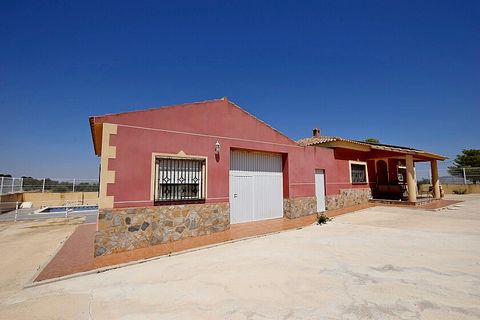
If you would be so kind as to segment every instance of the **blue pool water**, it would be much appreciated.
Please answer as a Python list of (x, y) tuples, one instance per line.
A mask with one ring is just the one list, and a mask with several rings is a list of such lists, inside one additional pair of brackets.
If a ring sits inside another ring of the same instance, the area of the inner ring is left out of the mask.
[(68, 208), (69, 212), (74, 212), (91, 211), (98, 210), (98, 206), (96, 205), (86, 205), (84, 206), (77, 206), (67, 207), (63, 206), (53, 207), (46, 207), (46, 208), (39, 211), (36, 213), (54, 213), (65, 212)]

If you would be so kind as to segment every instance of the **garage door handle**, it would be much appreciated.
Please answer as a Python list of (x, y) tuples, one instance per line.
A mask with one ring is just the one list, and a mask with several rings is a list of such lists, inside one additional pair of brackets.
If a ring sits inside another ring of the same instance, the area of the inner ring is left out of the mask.
[(235, 192), (233, 195), (234, 198), (237, 198), (237, 194)]

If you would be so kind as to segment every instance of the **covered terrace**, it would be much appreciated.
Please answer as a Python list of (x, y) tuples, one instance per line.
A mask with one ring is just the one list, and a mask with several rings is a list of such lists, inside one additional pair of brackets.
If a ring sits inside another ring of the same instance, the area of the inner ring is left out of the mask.
[[(298, 141), (299, 144), (305, 146), (314, 146), (330, 148), (334, 149), (336, 159), (348, 160), (352, 163), (356, 160), (360, 164), (365, 162), (365, 180), (361, 180), (362, 175), (361, 166), (357, 164), (350, 164), (351, 176), (355, 178), (353, 171), (359, 170), (360, 181), (369, 185), (372, 190), (372, 195), (374, 199), (400, 200), (410, 203), (415, 203), (421, 199), (418, 195), (415, 168), (415, 164), (421, 162), (429, 162), (431, 169), (431, 182), (432, 180), (431, 193), (433, 199), (440, 199), (441, 195), (440, 184), (438, 174), (438, 165), (437, 161), (444, 161), (447, 157), (427, 151), (406, 147), (376, 143), (372, 143), (328, 136), (316, 136), (316, 130), (312, 137), (304, 139)], [(352, 183), (357, 183), (352, 178)]]

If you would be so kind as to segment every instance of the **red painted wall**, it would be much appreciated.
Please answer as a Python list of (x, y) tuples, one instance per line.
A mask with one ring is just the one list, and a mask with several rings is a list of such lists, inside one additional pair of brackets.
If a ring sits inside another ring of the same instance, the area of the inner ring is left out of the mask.
[(393, 182), (398, 181), (397, 169), (397, 165), (401, 164), (399, 165), (405, 166), (406, 164), (404, 159), (401, 159), (389, 158), (388, 161), (389, 176), (390, 182)]
[[(95, 123), (112, 123), (119, 124), (117, 134), (111, 136), (110, 144), (116, 146), (116, 159), (109, 160), (109, 170), (115, 170), (115, 183), (107, 186), (107, 195), (115, 196), (114, 207), (133, 207), (154, 205), (150, 200), (151, 174), (151, 161), (152, 153), (161, 153), (176, 154), (181, 151), (191, 155), (207, 157), (207, 202), (227, 202), (229, 195), (229, 158), (231, 149), (245, 149), (281, 153), (284, 160), (284, 197), (315, 196), (314, 169), (325, 169), (327, 195), (337, 194), (341, 188), (364, 188), (368, 185), (350, 185), (348, 160), (356, 160), (361, 154), (316, 147), (300, 147), (293, 141), (252, 116), (227, 100), (217, 100), (209, 102), (189, 104), (150, 110), (103, 116), (94, 118)], [(219, 161), (215, 160), (214, 145), (218, 141), (221, 145)]]

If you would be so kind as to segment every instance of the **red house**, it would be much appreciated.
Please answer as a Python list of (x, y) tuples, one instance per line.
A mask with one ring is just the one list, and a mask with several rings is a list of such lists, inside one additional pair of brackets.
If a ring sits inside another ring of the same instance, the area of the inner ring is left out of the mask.
[(99, 202), (99, 220), (95, 246), (95, 255), (103, 255), (225, 230), (235, 223), (287, 217), (291, 219), (328, 210), (367, 202), (372, 196), (400, 198), (408, 191), (408, 202), (416, 202), (416, 189), (414, 162), (431, 161), (434, 197), (440, 198), (436, 160), (445, 160), (443, 156), (415, 149), (389, 145), (373, 144), (334, 137), (322, 137), (318, 129), (314, 129), (313, 136), (296, 142), (223, 97), (222, 99), (123, 113), (89, 117), (95, 153), (101, 158)]

